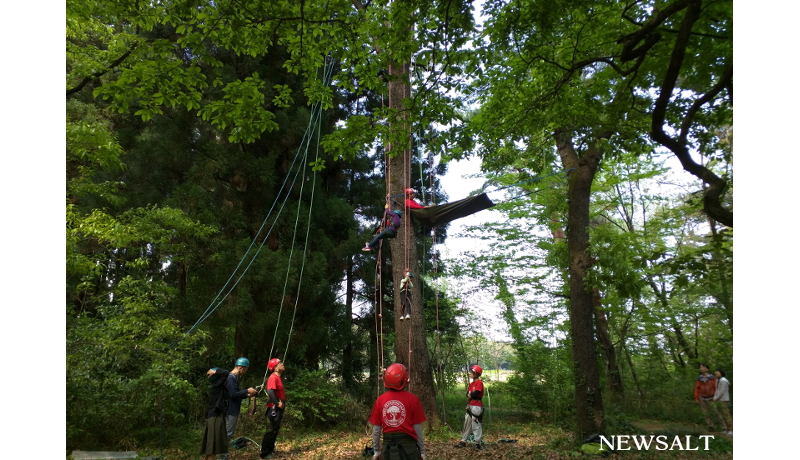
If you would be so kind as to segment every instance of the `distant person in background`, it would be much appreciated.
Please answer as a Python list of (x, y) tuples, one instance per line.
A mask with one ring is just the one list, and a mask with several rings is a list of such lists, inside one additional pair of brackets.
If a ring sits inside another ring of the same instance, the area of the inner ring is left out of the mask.
[[(418, 397), (404, 389), (409, 379), (409, 375), (404, 365), (399, 363), (394, 363), (387, 368), (384, 374), (384, 385), (388, 390), (377, 398), (373, 407), (369, 420), (373, 427), (373, 459), (396, 460), (425, 460), (425, 450), (423, 434), (421, 423), (426, 420), (423, 408)], [(381, 450), (381, 432), (383, 432), (383, 447)]]
[(209, 391), (208, 408), (206, 415), (206, 421), (201, 448), (201, 455), (207, 460), (215, 460), (218, 454), (228, 454), (228, 440), (226, 428), (226, 414), (229, 401), (225, 385), (225, 381), (230, 371), (216, 367), (209, 370), (207, 373), (211, 386)]
[(482, 418), (484, 409), (482, 403), (482, 398), (484, 394), (484, 386), (480, 378), (482, 374), (482, 367), (475, 365), (470, 368), (469, 374), (472, 381), (469, 386), (467, 391), (467, 395), (469, 402), (466, 408), (466, 412), (462, 434), (462, 438), (460, 442), (456, 444), (456, 447), (466, 447), (466, 442), (471, 434), (474, 438), (474, 449), (479, 451), (482, 447)]
[(700, 364), (699, 367), (700, 374), (696, 379), (694, 391), (694, 396), (695, 400), (699, 405), (703, 413), (709, 431), (714, 431), (715, 427), (709, 415), (708, 402), (713, 400), (716, 390), (716, 381), (713, 375), (709, 374), (707, 364)]
[(720, 423), (724, 428), (723, 433), (732, 436), (732, 419), (729, 406), (730, 404), (730, 397), (729, 392), (730, 384), (726, 377), (725, 371), (719, 368), (715, 369), (715, 375), (717, 379), (716, 386), (716, 390), (713, 399), (715, 407)]

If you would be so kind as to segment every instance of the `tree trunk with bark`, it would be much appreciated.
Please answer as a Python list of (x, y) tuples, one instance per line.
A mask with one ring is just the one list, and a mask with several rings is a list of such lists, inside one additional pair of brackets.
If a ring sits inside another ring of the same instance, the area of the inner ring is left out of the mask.
[[(392, 277), (395, 288), (394, 301), (396, 341), (396, 361), (405, 365), (409, 371), (410, 377), (407, 390), (419, 397), (425, 412), (430, 427), (438, 427), (440, 423), (433, 376), (425, 332), (424, 317), (422, 313), (422, 294), (421, 285), (418, 280), (412, 283), (412, 312), (410, 320), (400, 321), (399, 314), (402, 300), (399, 289), (400, 284), (405, 275), (406, 268), (419, 275), (418, 256), (415, 236), (409, 212), (405, 212), (402, 219), (402, 226), (396, 237), (390, 240), (392, 255)], [(389, 66), (389, 107), (395, 110), (393, 117), (390, 121), (390, 132), (408, 132), (409, 142), (396, 151), (391, 144), (386, 146), (386, 151), (390, 156), (389, 195), (402, 195), (411, 177), (406, 178), (411, 166), (410, 141), (411, 130), (403, 110), (402, 101), (411, 96), (408, 65), (392, 62)]]
[(619, 368), (617, 362), (616, 351), (609, 332), (608, 323), (605, 313), (602, 309), (601, 296), (598, 288), (594, 287), (592, 291), (593, 295), (593, 302), (595, 309), (595, 317), (597, 328), (597, 336), (606, 358), (606, 372), (610, 388), (614, 396), (620, 398), (624, 398), (624, 388)]
[(568, 204), (567, 235), (570, 297), (569, 301), (570, 323), (570, 330), (572, 341), (572, 356), (574, 361), (575, 401), (578, 437), (582, 439), (592, 433), (602, 433), (604, 428), (603, 406), (597, 361), (594, 325), (594, 308), (591, 291), (585, 284), (587, 273), (592, 263), (588, 253), (589, 241), (588, 229), (591, 186), (602, 155), (602, 150), (597, 141), (593, 142), (581, 157), (575, 149), (570, 130), (562, 129), (554, 134), (559, 155), (564, 169), (576, 168), (570, 173), (568, 181)]

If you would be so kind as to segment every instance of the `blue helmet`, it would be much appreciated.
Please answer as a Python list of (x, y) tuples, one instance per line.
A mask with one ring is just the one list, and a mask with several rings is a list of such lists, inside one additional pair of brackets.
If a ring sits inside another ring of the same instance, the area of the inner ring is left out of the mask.
[(402, 211), (400, 210), (394, 210), (393, 212), (399, 216), (400, 217), (402, 217)]
[(250, 365), (250, 360), (244, 357), (239, 357), (241, 358), (238, 358), (235, 364), (238, 366), (249, 367)]

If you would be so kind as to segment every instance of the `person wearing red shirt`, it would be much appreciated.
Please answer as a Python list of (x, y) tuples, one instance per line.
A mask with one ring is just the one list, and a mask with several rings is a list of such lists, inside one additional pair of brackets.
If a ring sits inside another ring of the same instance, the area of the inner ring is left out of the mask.
[(269, 399), (267, 407), (266, 415), (270, 424), (270, 430), (266, 432), (262, 440), (261, 446), (260, 459), (269, 459), (274, 457), (274, 453), (276, 440), (284, 413), (285, 405), (285, 393), (281, 375), (286, 368), (279, 358), (273, 358), (268, 363), (268, 371), (274, 372), (269, 377), (266, 384), (266, 388)]
[[(387, 460), (406, 459), (414, 460), (419, 459), (425, 460), (425, 452), (424, 441), (421, 423), (426, 419), (419, 397), (403, 389), (407, 384), (409, 376), (405, 366), (399, 363), (394, 363), (387, 368), (384, 374), (384, 386), (389, 390), (379, 396), (374, 404), (369, 421), (373, 426), (373, 459), (383, 458)], [(381, 450), (381, 430), (383, 434), (383, 450)]]
[(475, 365), (470, 368), (469, 374), (472, 380), (467, 391), (467, 397), (471, 399), (466, 407), (466, 412), (462, 434), (462, 440), (455, 447), (466, 447), (466, 442), (471, 433), (474, 437), (474, 448), (477, 450), (481, 449), (482, 431), (482, 424), (481, 424), (483, 412), (482, 398), (484, 393), (484, 387), (483, 383), (480, 379), (482, 372), (482, 367)]
[(426, 208), (426, 206), (423, 206), (415, 201), (415, 191), (411, 188), (406, 188), (405, 191), (406, 198), (405, 202), (405, 206), (411, 209), (419, 209)]

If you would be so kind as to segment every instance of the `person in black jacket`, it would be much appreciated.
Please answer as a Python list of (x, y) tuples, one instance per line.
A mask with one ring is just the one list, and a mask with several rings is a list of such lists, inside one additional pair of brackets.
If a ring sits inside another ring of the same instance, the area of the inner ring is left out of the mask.
[(225, 382), (230, 371), (219, 368), (212, 368), (207, 373), (211, 386), (209, 393), (208, 408), (206, 418), (206, 423), (201, 446), (201, 454), (207, 460), (215, 460), (217, 454), (224, 454), (228, 453), (228, 440), (225, 422), (229, 400)]

